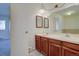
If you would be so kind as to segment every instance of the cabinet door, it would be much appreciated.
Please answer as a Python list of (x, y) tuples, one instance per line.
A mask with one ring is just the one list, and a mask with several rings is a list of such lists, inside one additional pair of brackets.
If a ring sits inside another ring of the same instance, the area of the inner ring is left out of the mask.
[(53, 43), (49, 43), (49, 56), (61, 56), (61, 46)]
[(41, 53), (45, 55), (48, 55), (48, 39), (46, 38), (41, 38)]
[(40, 36), (35, 36), (35, 46), (38, 51), (40, 51)]
[(71, 48), (63, 47), (62, 50), (62, 55), (65, 56), (79, 56), (79, 51), (72, 50)]

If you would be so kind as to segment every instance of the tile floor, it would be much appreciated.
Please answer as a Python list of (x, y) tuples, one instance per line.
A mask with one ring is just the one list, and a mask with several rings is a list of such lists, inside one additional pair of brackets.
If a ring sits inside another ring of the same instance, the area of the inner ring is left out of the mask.
[(31, 56), (45, 56), (36, 50), (32, 52), (28, 55)]

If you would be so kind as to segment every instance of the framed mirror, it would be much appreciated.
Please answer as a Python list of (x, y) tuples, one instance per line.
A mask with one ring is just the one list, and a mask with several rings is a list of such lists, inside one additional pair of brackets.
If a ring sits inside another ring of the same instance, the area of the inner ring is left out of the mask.
[(36, 16), (36, 28), (43, 28), (43, 17), (41, 16)]
[(73, 34), (79, 34), (79, 5), (74, 5), (70, 7), (64, 9), (51, 14), (50, 18), (51, 17), (53, 18), (51, 19), (55, 22), (51, 22), (54, 24), (52, 25), (56, 25), (52, 28), (54, 28), (54, 32), (66, 33)]
[(48, 18), (44, 18), (44, 28), (49, 28), (49, 19)]

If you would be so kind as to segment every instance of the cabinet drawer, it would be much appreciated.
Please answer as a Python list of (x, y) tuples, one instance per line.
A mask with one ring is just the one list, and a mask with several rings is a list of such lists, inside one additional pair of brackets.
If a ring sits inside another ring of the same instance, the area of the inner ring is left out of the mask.
[(67, 42), (63, 42), (63, 46), (76, 50), (79, 50), (79, 45), (77, 44)]
[(61, 45), (61, 41), (53, 39), (49, 39), (49, 43), (54, 43), (60, 45)]

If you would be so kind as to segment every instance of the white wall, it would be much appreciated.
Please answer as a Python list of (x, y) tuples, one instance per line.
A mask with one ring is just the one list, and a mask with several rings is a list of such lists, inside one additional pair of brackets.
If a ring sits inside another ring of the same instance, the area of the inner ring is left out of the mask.
[[(41, 31), (43, 30), (43, 28), (38, 30), (38, 29), (35, 28), (35, 24), (36, 26), (35, 21), (36, 18), (35, 17), (40, 8), (40, 4), (11, 4), (11, 55), (16, 55), (20, 56), (21, 55), (28, 55), (28, 49), (29, 47), (33, 47), (34, 49), (35, 45), (34, 46), (35, 42), (34, 39), (35, 39), (34, 35), (35, 37), (35, 32), (36, 30)], [(25, 31), (28, 31), (28, 34), (25, 33)]]
[[(52, 17), (51, 15), (50, 20), (49, 23), (50, 21), (50, 25), (49, 29), (43, 29), (45, 28), (40, 29), (36, 29), (36, 28), (35, 24), (36, 26), (35, 22), (36, 23), (35, 19), (37, 19), (35, 17), (38, 13), (41, 7), (40, 6), (42, 5), (38, 4), (32, 3), (27, 4), (29, 3), (26, 4), (22, 3), (24, 4), (20, 3), (22, 4), (11, 4), (11, 55), (19, 56), (22, 55), (20, 56), (25, 55), (29, 55), (28, 52), (28, 48), (31, 47), (35, 48), (35, 40), (34, 42), (35, 37), (34, 37), (37, 30), (37, 33), (41, 33), (45, 30), (47, 32), (52, 33), (53, 31), (53, 25), (52, 21), (53, 22)], [(43, 14), (42, 15), (42, 16), (46, 16), (50, 15), (49, 13), (51, 12), (47, 12)], [(29, 31), (28, 32), (26, 35), (25, 31)]]

